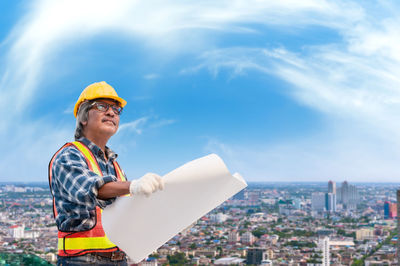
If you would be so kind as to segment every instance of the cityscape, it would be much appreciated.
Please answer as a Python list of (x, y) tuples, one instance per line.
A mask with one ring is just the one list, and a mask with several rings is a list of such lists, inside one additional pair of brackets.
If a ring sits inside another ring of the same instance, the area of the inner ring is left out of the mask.
[[(397, 204), (396, 194), (399, 184), (389, 183), (357, 183), (329, 181), (324, 183), (249, 183), (249, 186), (197, 221), (162, 246), (138, 265), (311, 265), (399, 265), (396, 256), (397, 232)], [(0, 265), (6, 265), (13, 261), (34, 260), (36, 265), (48, 265), (56, 263), (57, 245), (57, 231), (52, 212), (52, 199), (46, 183), (22, 184), (2, 183), (0, 187), (1, 200), (0, 205)]]

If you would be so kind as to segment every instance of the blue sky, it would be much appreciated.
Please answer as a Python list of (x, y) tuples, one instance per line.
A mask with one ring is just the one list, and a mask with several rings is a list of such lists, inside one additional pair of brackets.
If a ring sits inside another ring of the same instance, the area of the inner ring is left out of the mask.
[(120, 130), (108, 143), (119, 155), (119, 161), (131, 180), (149, 172), (165, 174), (183, 163), (211, 153), (218, 153), (232, 172), (240, 172), (247, 181), (350, 181), (397, 182), (400, 174), (400, 15), (400, 8), (396, 1), (261, 1), (257, 0), (215, 1), (115, 1), (111, 4), (106, 0), (70, 1), (33, 0), (29, 1), (3, 1), (0, 5), (3, 15), (0, 19), (0, 106), (4, 118), (0, 122), (0, 144), (3, 148), (0, 181), (45, 181), (47, 177), (47, 164), (53, 153), (64, 143), (72, 140), (75, 124), (72, 108), (81, 91), (91, 83), (105, 80), (128, 102), (121, 118)]

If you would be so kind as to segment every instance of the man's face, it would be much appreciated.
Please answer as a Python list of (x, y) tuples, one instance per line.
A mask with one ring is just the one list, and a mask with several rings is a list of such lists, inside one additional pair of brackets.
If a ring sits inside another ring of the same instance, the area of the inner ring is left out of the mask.
[[(85, 129), (86, 132), (91, 133), (95, 135), (102, 135), (110, 137), (116, 133), (118, 129), (120, 119), (119, 115), (114, 112), (110, 106), (107, 111), (99, 111), (95, 104), (89, 111), (88, 116), (88, 121), (86, 122)], [(118, 105), (112, 100), (104, 99), (100, 99), (95, 101), (99, 103), (104, 103), (112, 105)]]

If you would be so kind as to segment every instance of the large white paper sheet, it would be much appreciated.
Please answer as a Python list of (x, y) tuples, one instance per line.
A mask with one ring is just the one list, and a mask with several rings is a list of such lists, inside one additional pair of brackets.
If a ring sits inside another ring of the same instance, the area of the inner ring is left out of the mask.
[(126, 252), (130, 259), (137, 263), (141, 261), (177, 234), (189, 226), (194, 222), (247, 186), (243, 178), (239, 174), (231, 175), (221, 158), (214, 153), (183, 165), (164, 176), (165, 186), (164, 190), (154, 193), (149, 197), (139, 195), (131, 197), (120, 197), (103, 211), (102, 218), (103, 227), (108, 238)]

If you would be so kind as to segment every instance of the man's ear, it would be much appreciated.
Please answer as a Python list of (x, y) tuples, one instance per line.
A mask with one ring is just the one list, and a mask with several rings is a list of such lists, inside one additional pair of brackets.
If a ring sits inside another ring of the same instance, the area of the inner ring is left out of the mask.
[(81, 126), (86, 126), (88, 123), (89, 115), (89, 111), (87, 114), (86, 121), (83, 121), (79, 122), (83, 125)]

